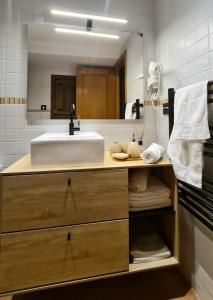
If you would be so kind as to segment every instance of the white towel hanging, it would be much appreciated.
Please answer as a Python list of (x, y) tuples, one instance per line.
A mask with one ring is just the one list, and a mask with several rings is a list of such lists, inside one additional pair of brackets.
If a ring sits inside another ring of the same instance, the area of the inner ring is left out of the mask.
[(177, 178), (185, 182), (200, 188), (202, 187), (203, 151), (203, 145), (210, 136), (208, 124), (207, 88), (208, 81), (205, 81), (186, 87), (180, 89), (175, 93), (174, 114), (174, 125), (168, 146), (168, 154), (172, 162), (175, 173)]
[(136, 113), (134, 113), (132, 112), (133, 106), (135, 103), (136, 102), (130, 102), (132, 103), (127, 103), (126, 106), (125, 115), (125, 119), (136, 119)]

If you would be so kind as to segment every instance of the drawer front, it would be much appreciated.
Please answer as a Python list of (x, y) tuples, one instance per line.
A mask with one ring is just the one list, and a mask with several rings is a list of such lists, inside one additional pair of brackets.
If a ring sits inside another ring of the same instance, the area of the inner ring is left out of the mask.
[(8, 292), (61, 282), (90, 277), (128, 270), (128, 220), (118, 220), (118, 221), (95, 223), (48, 229), (30, 231), (18, 233), (2, 234), (0, 242), (0, 293)]
[(2, 177), (2, 232), (8, 232), (28, 229), (43, 228), (47, 226), (62, 225), (67, 223), (72, 203), (71, 198), (71, 190), (68, 183), (69, 179), (69, 173), (62, 173), (60, 174), (47, 174), (31, 175), (9, 176)]
[(119, 219), (128, 217), (128, 179), (127, 170), (115, 170), (111, 171), (98, 171), (76, 172), (30, 175), (8, 176), (3, 176), (2, 181), (2, 232), (9, 232), (58, 226)]

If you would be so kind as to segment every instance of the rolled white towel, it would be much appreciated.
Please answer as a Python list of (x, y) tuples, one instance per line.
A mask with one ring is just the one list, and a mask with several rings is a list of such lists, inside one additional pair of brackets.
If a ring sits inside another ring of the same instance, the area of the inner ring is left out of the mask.
[(165, 148), (162, 146), (158, 144), (154, 143), (152, 143), (150, 147), (145, 150), (142, 154), (142, 157), (144, 162), (149, 164), (157, 162), (162, 156), (165, 152)]

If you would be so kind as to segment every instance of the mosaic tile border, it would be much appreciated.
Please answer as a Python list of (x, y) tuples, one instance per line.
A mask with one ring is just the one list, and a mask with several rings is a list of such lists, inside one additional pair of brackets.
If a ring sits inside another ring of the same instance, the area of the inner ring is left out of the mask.
[(27, 99), (25, 98), (9, 97), (0, 97), (0, 104), (27, 104)]
[(37, 109), (27, 109), (27, 112), (31, 112), (29, 113), (34, 112), (40, 112), (44, 113), (47, 112), (51, 112), (51, 110), (49, 109), (45, 110)]
[(144, 107), (150, 107), (154, 105), (155, 107), (160, 106), (161, 106), (166, 103), (168, 103), (168, 100), (166, 99), (163, 99), (155, 101), (148, 100), (144, 100)]
[[(155, 108), (156, 107), (161, 106), (166, 103), (168, 103), (168, 100), (164, 99), (165, 100), (160, 100), (152, 102), (151, 100), (145, 100), (144, 103), (144, 107), (152, 107), (154, 103)], [(29, 109), (26, 111), (30, 113), (43, 112), (51, 112), (51, 110), (49, 109), (45, 110), (45, 111), (40, 109), (36, 109), (37, 108), (33, 109)]]
[[(7, 97), (0, 97), (0, 104), (27, 104), (27, 98), (8, 97)], [(148, 100), (144, 100), (144, 106), (147, 107), (153, 106), (154, 103), (154, 106), (160, 106), (166, 103), (168, 103), (168, 101), (167, 99), (163, 99), (161, 100), (154, 101)], [(38, 109), (34, 108), (36, 109), (29, 109), (26, 111), (31, 112), (49, 112), (52, 110), (48, 109), (46, 111), (40, 110), (42, 109)]]

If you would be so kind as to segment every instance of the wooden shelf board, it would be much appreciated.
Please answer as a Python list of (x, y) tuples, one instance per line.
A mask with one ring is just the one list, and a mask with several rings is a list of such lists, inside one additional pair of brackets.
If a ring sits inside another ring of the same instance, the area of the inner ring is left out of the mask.
[(76, 171), (85, 170), (83, 171), (91, 170), (110, 169), (119, 168), (139, 168), (144, 167), (142, 168), (167, 167), (171, 167), (171, 161), (163, 158), (156, 163), (152, 164), (147, 164), (142, 161), (144, 160), (137, 160), (139, 159), (128, 161), (119, 161), (112, 158), (109, 151), (105, 151), (105, 156), (103, 164), (93, 165), (86, 164), (80, 165), (69, 164), (63, 165), (57, 165), (31, 166), (31, 158), (29, 154), (24, 156), (6, 169), (1, 172), (2, 175), (32, 174), (40, 173), (63, 172)]
[(159, 215), (170, 214), (174, 214), (175, 212), (172, 206), (170, 206), (168, 207), (161, 208), (155, 209), (146, 210), (134, 212), (129, 211), (131, 212), (129, 212), (129, 216), (130, 220), (132, 218), (145, 217)]
[(129, 266), (129, 272), (131, 273), (144, 271), (149, 270), (166, 267), (178, 265), (179, 264), (176, 258), (175, 257), (171, 257), (169, 258), (163, 259), (149, 262), (143, 263), (134, 263), (136, 264), (131, 263)]

